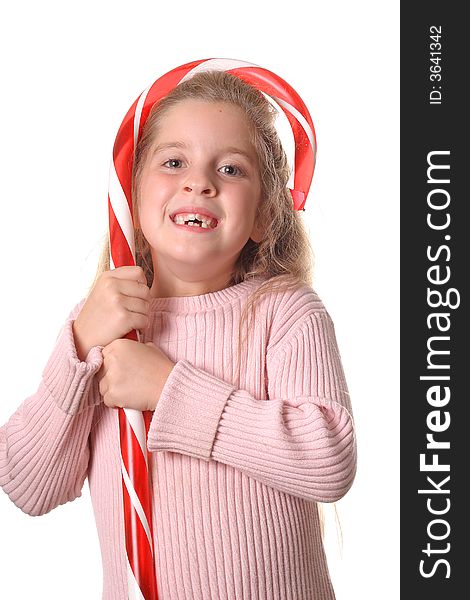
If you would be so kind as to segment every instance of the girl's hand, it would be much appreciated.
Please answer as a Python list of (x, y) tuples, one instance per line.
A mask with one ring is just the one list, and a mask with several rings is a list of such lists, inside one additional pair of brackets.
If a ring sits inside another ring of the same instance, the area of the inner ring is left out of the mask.
[(112, 408), (129, 408), (141, 411), (151, 411), (155, 409), (166, 381), (175, 364), (152, 342), (143, 343), (123, 338), (115, 340), (103, 348), (103, 364), (97, 374), (100, 392), (103, 397), (105, 405)]
[(90, 349), (94, 346), (105, 346), (116, 340), (121, 338), (134, 329), (142, 330), (148, 325), (148, 320), (150, 292), (143, 269), (139, 266), (123, 266), (116, 269), (102, 272), (72, 325), (77, 354), (80, 360), (84, 361)]

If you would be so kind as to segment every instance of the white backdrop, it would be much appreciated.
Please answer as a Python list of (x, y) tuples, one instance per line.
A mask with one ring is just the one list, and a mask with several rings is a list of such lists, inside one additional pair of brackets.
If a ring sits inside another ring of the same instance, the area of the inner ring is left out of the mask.
[[(107, 193), (109, 160), (118, 126), (134, 99), (157, 77), (179, 65), (199, 58), (224, 57), (254, 62), (279, 74), (299, 92), (310, 110), (316, 129), (318, 145), (317, 165), (305, 213), (316, 256), (316, 287), (333, 319), (353, 403), (359, 450), (358, 474), (352, 490), (337, 504), (343, 536), (343, 552), (339, 548), (332, 506), (326, 506), (327, 530), (326, 549), (337, 600), (395, 600), (399, 594), (399, 392), (398, 324), (399, 320), (399, 2), (295, 2), (283, 7), (239, 0), (235, 3), (119, 1), (68, 3), (30, 0), (3, 8), (0, 29), (0, 50), (2, 58), (2, 91), (0, 105), (2, 118), (1, 171), (2, 216), (0, 309), (2, 317), (0, 426), (4, 424), (22, 401), (35, 392), (61, 326), (72, 307), (83, 297), (94, 275), (99, 250), (107, 227)], [(87, 482), (82, 497), (37, 519), (24, 514), (0, 491), (0, 588), (5, 599), (101, 599), (102, 572), (101, 558)]]

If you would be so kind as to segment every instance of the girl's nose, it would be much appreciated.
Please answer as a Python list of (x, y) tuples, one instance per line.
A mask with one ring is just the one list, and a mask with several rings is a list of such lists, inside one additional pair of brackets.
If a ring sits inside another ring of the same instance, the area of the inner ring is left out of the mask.
[(210, 196), (214, 194), (216, 189), (212, 186), (199, 186), (196, 184), (191, 184), (191, 186), (186, 185), (185, 187), (184, 185), (184, 191), (190, 192), (194, 191), (195, 193), (199, 193)]
[(212, 196), (215, 192), (215, 186), (212, 182), (209, 176), (202, 173), (198, 176), (194, 173), (188, 177), (188, 179), (183, 188), (185, 192), (193, 192), (196, 194), (202, 194)]

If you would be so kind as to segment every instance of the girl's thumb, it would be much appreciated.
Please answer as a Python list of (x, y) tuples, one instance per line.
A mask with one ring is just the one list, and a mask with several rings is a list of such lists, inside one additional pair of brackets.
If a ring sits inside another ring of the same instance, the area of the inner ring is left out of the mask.
[(150, 341), (149, 341), (144, 344), (146, 345), (150, 345), (155, 346), (154, 342)]

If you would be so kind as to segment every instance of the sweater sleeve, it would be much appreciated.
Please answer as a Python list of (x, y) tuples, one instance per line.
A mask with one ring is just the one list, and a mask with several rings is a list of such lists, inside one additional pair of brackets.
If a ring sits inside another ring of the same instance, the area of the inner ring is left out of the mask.
[(38, 516), (49, 512), (56, 507), (79, 497), (87, 474), (89, 455), (88, 439), (95, 406), (101, 402), (98, 385), (93, 376), (99, 369), (103, 360), (100, 346), (92, 347), (83, 362), (78, 358), (73, 335), (72, 324), (84, 303), (84, 299), (72, 310), (57, 337), (55, 345), (42, 373), (42, 378), (36, 392), (22, 403), (6, 423), (0, 429), (0, 485), (15, 505), (29, 515)]
[(178, 361), (166, 382), (154, 413), (149, 431), (148, 446), (150, 451), (168, 450), (207, 460), (211, 459), (229, 465), (274, 488), (308, 500), (323, 502), (334, 502), (341, 498), (351, 486), (356, 473), (356, 441), (351, 406), (332, 321), (326, 309), (305, 314), (271, 354), (267, 352), (267, 398), (257, 399), (245, 390), (239, 389), (184, 360)]

